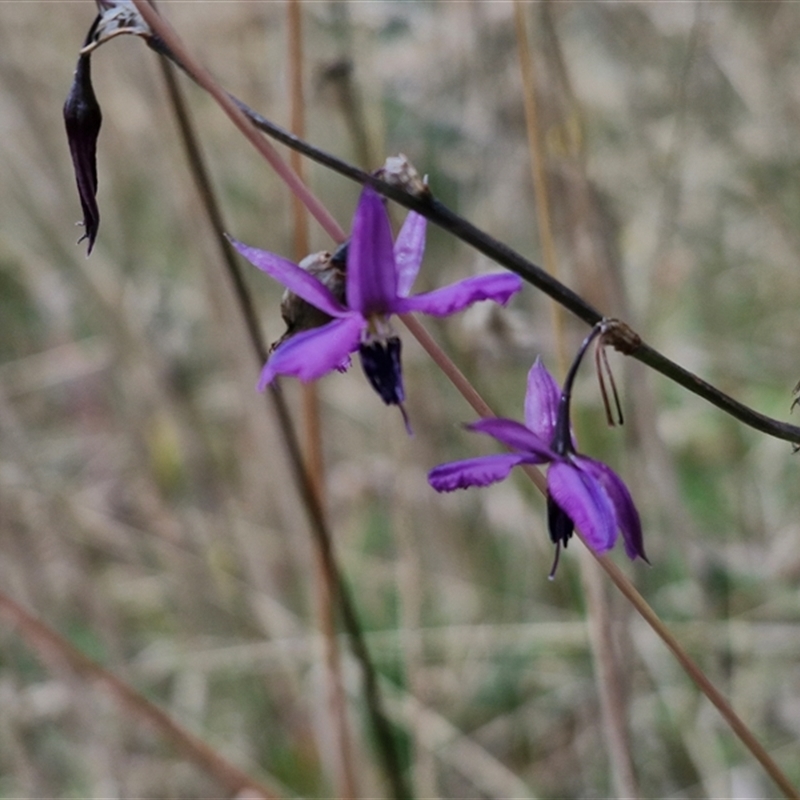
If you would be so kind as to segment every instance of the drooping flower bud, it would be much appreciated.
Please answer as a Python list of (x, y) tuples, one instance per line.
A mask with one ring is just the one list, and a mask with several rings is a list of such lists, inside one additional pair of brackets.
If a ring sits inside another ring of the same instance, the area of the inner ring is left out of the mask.
[(96, 160), (96, 147), (102, 120), (102, 114), (93, 89), (91, 78), (90, 55), (81, 55), (78, 60), (72, 85), (63, 108), (63, 114), (83, 215), (84, 234), (78, 241), (88, 240), (87, 256), (91, 252), (99, 229), (100, 216), (96, 199), (98, 184)]

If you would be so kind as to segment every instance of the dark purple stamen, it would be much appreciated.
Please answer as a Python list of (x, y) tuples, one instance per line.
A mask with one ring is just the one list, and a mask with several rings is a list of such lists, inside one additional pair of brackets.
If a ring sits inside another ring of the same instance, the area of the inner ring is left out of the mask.
[(362, 343), (359, 348), (362, 366), (366, 376), (372, 386), (387, 405), (401, 405), (405, 398), (402, 379), (401, 364), (401, 340), (397, 337), (391, 337), (385, 340), (377, 340), (367, 343)]
[(556, 502), (548, 494), (547, 501), (548, 527), (551, 540), (554, 544), (563, 543), (565, 548), (574, 531), (574, 522)]

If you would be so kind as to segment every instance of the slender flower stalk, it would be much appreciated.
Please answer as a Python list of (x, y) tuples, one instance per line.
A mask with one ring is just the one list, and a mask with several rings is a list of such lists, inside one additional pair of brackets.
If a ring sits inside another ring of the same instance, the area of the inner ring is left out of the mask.
[(431, 470), (428, 477), (433, 488), (440, 492), (491, 484), (506, 478), (513, 467), (522, 464), (550, 464), (547, 479), (548, 528), (551, 540), (557, 548), (550, 576), (554, 576), (562, 546), (566, 547), (577, 526), (592, 549), (599, 554), (612, 549), (621, 530), (627, 555), (632, 559), (641, 558), (646, 561), (640, 519), (628, 489), (618, 475), (606, 464), (577, 453), (570, 421), (570, 406), (573, 383), (584, 354), (592, 342), (606, 331), (606, 323), (599, 323), (584, 340), (571, 366), (561, 390), (538, 357), (529, 373), (525, 405), (525, 425), (509, 419), (494, 418), (480, 420), (467, 426), (469, 430), (488, 434), (511, 449), (511, 453), (479, 457), (441, 465)]
[(409, 295), (424, 256), (426, 221), (420, 214), (409, 213), (394, 244), (388, 215), (381, 197), (370, 187), (364, 187), (353, 219), (352, 232), (346, 251), (345, 302), (341, 302), (325, 284), (307, 270), (275, 254), (248, 246), (231, 239), (232, 245), (251, 263), (285, 285), (294, 294), (332, 319), (327, 324), (296, 334), (279, 345), (265, 365), (259, 384), (261, 391), (279, 375), (290, 375), (305, 381), (314, 380), (349, 363), (350, 354), (358, 351), (365, 375), (386, 404), (399, 406), (408, 425), (403, 405), (405, 397), (401, 366), (401, 342), (391, 324), (391, 315), (422, 312), (435, 316), (446, 316), (461, 310), (476, 302), (489, 299), (504, 305), (523, 286), (518, 276), (506, 273), (472, 277), (428, 293)]

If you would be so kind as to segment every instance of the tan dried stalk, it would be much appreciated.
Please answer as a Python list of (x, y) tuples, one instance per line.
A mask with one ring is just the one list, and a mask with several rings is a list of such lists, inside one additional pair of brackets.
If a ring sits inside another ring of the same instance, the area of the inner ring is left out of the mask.
[[(348, 724), (346, 697), (343, 685), (340, 652), (336, 632), (336, 580), (327, 568), (319, 548), (314, 549), (317, 614), (323, 637), (327, 708), (333, 732), (332, 738), (338, 761), (334, 768), (339, 798), (358, 798), (351, 732)], [(304, 72), (302, 25), (302, 11), (300, 0), (290, 0), (287, 9), (287, 22), (289, 42), (290, 124), (292, 133), (300, 137), (305, 137)], [(322, 440), (322, 425), (317, 384), (309, 383), (302, 386), (305, 455), (306, 467), (320, 507), (325, 510), (325, 479)], [(292, 193), (292, 216), (294, 232), (294, 256), (298, 262), (309, 253), (308, 217), (306, 209), (297, 195)], [(295, 173), (304, 181), (303, 162), (299, 153), (293, 150), (290, 154), (290, 164)]]
[[(635, 798), (639, 796), (628, 732), (626, 701), (622, 686), (621, 667), (613, 646), (610, 603), (596, 564), (591, 559), (579, 558), (582, 587), (587, 599), (586, 605), (590, 647), (593, 656), (594, 672), (599, 695), (605, 747), (609, 758), (615, 791), (618, 797)], [(522, 1), (514, 0), (514, 20), (522, 80), (523, 98), (539, 233), (545, 270), (558, 279), (558, 263), (551, 221), (550, 200), (545, 169), (545, 157), (537, 107), (537, 85), (534, 60), (531, 56)], [(561, 379), (566, 373), (568, 358), (564, 329), (564, 314), (561, 305), (550, 299), (556, 354)]]
[(5, 593), (0, 592), (0, 617), (11, 626), (44, 663), (57, 672), (66, 667), (88, 683), (95, 683), (111, 695), (121, 708), (139, 721), (148, 723), (180, 752), (213, 778), (229, 795), (268, 800), (278, 800), (279, 796), (264, 784), (252, 778), (221, 756), (219, 752), (182, 727), (165, 712), (111, 672), (88, 658), (58, 633), (24, 609)]

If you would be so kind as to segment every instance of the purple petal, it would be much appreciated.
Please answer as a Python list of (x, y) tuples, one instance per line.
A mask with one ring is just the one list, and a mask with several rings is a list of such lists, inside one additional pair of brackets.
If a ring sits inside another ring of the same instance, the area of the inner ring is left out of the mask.
[(401, 297), (407, 297), (416, 278), (424, 255), (427, 219), (411, 210), (407, 216), (394, 244), (394, 254), (397, 277), (397, 295)]
[(248, 246), (228, 236), (229, 240), (235, 249), (253, 265), (284, 285), (292, 292), (302, 299), (333, 317), (340, 318), (348, 316), (351, 312), (337, 301), (329, 289), (313, 276), (297, 265), (273, 253)]
[(397, 296), (397, 275), (395, 265), (391, 229), (388, 215), (380, 197), (371, 187), (365, 186), (354, 215), (347, 260), (347, 298), (349, 306), (366, 316), (392, 312)]
[(607, 465), (584, 456), (576, 456), (575, 459), (584, 471), (588, 473), (598, 481), (609, 497), (615, 510), (617, 524), (623, 536), (626, 554), (632, 559), (639, 557), (649, 563), (644, 550), (642, 529), (639, 515), (629, 491), (620, 477)]
[(335, 320), (321, 327), (295, 335), (277, 348), (267, 362), (262, 372), (258, 386), (260, 392), (278, 375), (287, 375), (295, 377), (305, 382), (315, 380), (330, 371), (338, 368), (349, 359), (349, 354), (357, 349), (359, 344), (364, 322), (359, 316), (352, 315), (342, 319)]
[(85, 54), (78, 59), (73, 82), (63, 108), (63, 115), (83, 216), (84, 233), (80, 240), (88, 239), (87, 255), (91, 253), (99, 228), (100, 217), (96, 198), (98, 183), (96, 160), (96, 148), (102, 121), (102, 114), (92, 86), (90, 56)]
[(552, 441), (555, 432), (557, 413), (560, 400), (561, 391), (557, 383), (538, 357), (529, 372), (525, 400), (525, 425), (547, 443)]
[(535, 458), (529, 463), (542, 463), (557, 460), (558, 456), (549, 448), (549, 443), (542, 440), (534, 433), (520, 423), (513, 420), (501, 418), (486, 418), (466, 426), (470, 430), (487, 434), (509, 447), (527, 454)]
[(522, 463), (532, 463), (528, 456), (517, 454), (497, 454), (495, 455), (483, 456), (445, 464), (435, 467), (429, 472), (428, 481), (435, 490), (441, 492), (448, 492), (456, 489), (476, 486), (483, 487), (502, 480), (507, 477), (513, 467)]
[(617, 532), (617, 520), (612, 502), (600, 483), (592, 475), (569, 462), (563, 461), (552, 464), (548, 472), (547, 482), (549, 494), (557, 504), (573, 521), (593, 550), (599, 554), (611, 549), (615, 543)]
[(481, 300), (493, 300), (503, 305), (521, 288), (522, 283), (519, 277), (511, 273), (502, 273), (472, 277), (434, 291), (398, 300), (393, 309), (397, 313), (420, 311), (434, 316), (446, 316), (461, 310)]

